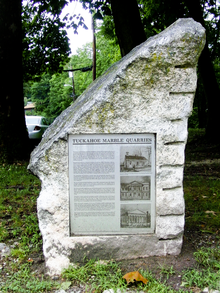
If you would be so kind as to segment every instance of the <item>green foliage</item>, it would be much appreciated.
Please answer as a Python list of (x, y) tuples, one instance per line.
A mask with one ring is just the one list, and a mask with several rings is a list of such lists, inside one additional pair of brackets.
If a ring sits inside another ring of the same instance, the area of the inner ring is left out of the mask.
[[(220, 180), (213, 180), (213, 178), (205, 178), (197, 176), (185, 178), (184, 183), (184, 192), (185, 200), (187, 205), (186, 218), (186, 224), (188, 229), (197, 229), (206, 232), (213, 233), (217, 233), (219, 231), (220, 223), (220, 212), (219, 214), (220, 206)], [(204, 166), (201, 168), (205, 168)]]
[(67, 87), (63, 86), (67, 83), (68, 78), (68, 74), (66, 72), (58, 75), (53, 75), (49, 82), (50, 88), (50, 90), (47, 96), (47, 97), (43, 103), (47, 104), (47, 107), (43, 107), (41, 112), (44, 116), (49, 117), (55, 118), (73, 102), (72, 92), (72, 88), (71, 87)]
[[(55, 11), (54, 9), (50, 9), (42, 4), (30, 0), (23, 2), (22, 10), (23, 47), (23, 64), (24, 80), (30, 80), (34, 78), (39, 78), (39, 76), (46, 72), (51, 74), (62, 70), (63, 64), (67, 62), (70, 51), (67, 35), (64, 22), (60, 20), (59, 13), (62, 11)], [(61, 1), (60, 3), (57, 3), (57, 7), (62, 8), (65, 3)]]
[(90, 290), (91, 293), (94, 289), (98, 290), (95, 292), (101, 292), (104, 290), (111, 288), (115, 289), (118, 288), (126, 288), (125, 284), (122, 278), (122, 274), (119, 265), (112, 261), (108, 262), (89, 260), (85, 265), (81, 266), (71, 266), (63, 271), (62, 277), (69, 280), (75, 284), (89, 284)]
[[(192, 161), (197, 161), (195, 162), (206, 160), (220, 159), (220, 144), (218, 143), (212, 143), (207, 139), (205, 130), (204, 128), (202, 129), (188, 129), (189, 134), (188, 137), (186, 148), (186, 163), (190, 163)], [(201, 170), (206, 170), (207, 175), (209, 170), (211, 171), (213, 169), (209, 169), (208, 166), (207, 167), (205, 163), (201, 165)], [(218, 164), (214, 164), (215, 162), (213, 161), (213, 167), (218, 167)], [(192, 175), (196, 176), (195, 171)], [(186, 165), (187, 169), (188, 165)], [(201, 178), (203, 178), (202, 175)]]
[(51, 1), (33, 0), (29, 0), (27, 1), (23, 1), (22, 6), (22, 19), (23, 41), (22, 39), (23, 47), (23, 64), (24, 80), (39, 80), (42, 74), (46, 73), (53, 74), (62, 71), (65, 64), (69, 59), (70, 50), (68, 40), (66, 29), (71, 27), (76, 34), (79, 26), (81, 26), (87, 29), (82, 16), (68, 13), (62, 20), (61, 18), (61, 14), (64, 7), (69, 1), (59, 1), (55, 0)]
[(197, 76), (198, 76), (197, 84), (197, 88), (194, 100), (193, 110), (192, 114), (189, 118), (188, 125), (189, 128), (205, 128), (207, 124), (208, 112), (207, 114), (208, 104), (207, 99), (204, 90), (204, 88), (202, 80), (200, 75), (198, 72)]
[[(40, 81), (38, 82), (34, 82), (31, 86), (30, 91), (31, 93), (30, 97), (32, 101), (44, 101), (46, 97), (47, 97), (50, 90), (50, 82), (51, 76), (48, 74), (43, 74)], [(47, 106), (46, 104), (45, 106)]]
[(189, 128), (193, 128), (197, 129), (199, 125), (198, 112), (198, 107), (194, 107), (193, 110), (192, 114), (189, 118), (188, 122), (188, 126)]
[(173, 266), (169, 267), (163, 266), (160, 267), (161, 271), (160, 272), (161, 276), (166, 276), (166, 279), (169, 279), (170, 276), (175, 274), (175, 269), (174, 271)]
[[(167, 293), (173, 293), (177, 292), (154, 278), (150, 272), (142, 270), (140, 270), (141, 275), (149, 281), (145, 286), (142, 282), (135, 283), (131, 286), (126, 284), (125, 280), (121, 277), (123, 276), (120, 267), (120, 263), (115, 263), (111, 261), (107, 262), (91, 260), (89, 260), (85, 265), (81, 266), (75, 266), (71, 265), (69, 268), (64, 270), (62, 274), (62, 277), (70, 281), (74, 284), (87, 284), (86, 289), (88, 290), (85, 292), (91, 292), (95, 289), (96, 292), (104, 292), (102, 291), (112, 288), (115, 293), (117, 289), (125, 290), (126, 288), (130, 287), (137, 292), (152, 292), (156, 293), (160, 292)], [(173, 270), (171, 269), (170, 273), (173, 274)], [(182, 290), (178, 290), (179, 293), (183, 292)]]
[[(97, 49), (96, 56), (96, 68), (97, 78), (103, 74), (113, 63), (117, 62), (120, 58), (120, 51), (118, 46), (114, 44), (114, 42), (103, 37), (101, 33), (97, 33), (97, 38), (96, 45)], [(72, 55), (69, 67), (76, 68), (81, 68), (86, 67), (92, 65), (92, 44), (88, 44), (84, 45), (82, 49), (77, 49), (77, 55)], [(74, 80), (76, 96), (78, 96), (82, 94), (92, 81), (92, 71), (85, 72), (77, 71), (74, 74)]]
[(212, 247), (202, 247), (201, 249), (194, 253), (194, 256), (197, 262), (198, 263), (202, 266), (207, 267), (207, 266), (211, 268), (209, 269), (220, 269), (220, 247), (210, 248)]
[(208, 288), (211, 289), (216, 289), (214, 290), (220, 289), (220, 285), (219, 281), (220, 277), (220, 248), (218, 247), (212, 248), (202, 247), (201, 249), (194, 253), (195, 258), (199, 265), (206, 268), (199, 269), (201, 268), (199, 267), (198, 269), (186, 270), (183, 275), (183, 282), (184, 286), (191, 287), (196, 286), (200, 288), (210, 287)]
[[(87, 67), (92, 65), (92, 47), (91, 43), (87, 43), (87, 44), (82, 46), (82, 48), (77, 50), (77, 54), (72, 56), (71, 57), (69, 64), (67, 65), (67, 69), (74, 69)], [(82, 94), (92, 81), (92, 71), (83, 72), (81, 70), (73, 72), (74, 84), (75, 91), (76, 97), (78, 97)], [(69, 80), (68, 84), (72, 84), (72, 78), (69, 78)]]
[(37, 278), (31, 272), (30, 268), (31, 264), (27, 263), (26, 264), (22, 264), (17, 272), (13, 272), (13, 274), (11, 274), (11, 272), (8, 273), (9, 275), (5, 283), (1, 284), (0, 283), (0, 288), (1, 292), (19, 292), (23, 293), (38, 292), (46, 292), (53, 289), (57, 288), (57, 283), (53, 282), (53, 281), (42, 278), (41, 279)]
[(96, 52), (97, 58), (97, 77), (101, 76), (110, 66), (121, 59), (120, 49), (118, 45), (115, 44), (115, 42), (105, 38), (101, 35), (101, 32), (97, 33), (97, 54)]
[[(39, 253), (42, 248), (42, 240), (38, 225), (36, 210), (36, 200), (39, 194), (40, 185), (40, 181), (34, 176), (27, 171), (27, 163), (19, 162), (17, 164), (9, 165), (6, 164), (0, 165), (0, 216), (1, 220), (0, 231), (0, 242), (6, 242), (13, 239), (16, 244), (11, 251), (11, 255), (12, 261), (10, 269), (4, 267), (4, 272), (7, 276), (6, 280), (1, 279), (0, 288), (0, 292), (46, 292), (56, 287), (56, 284), (50, 280), (36, 277), (31, 271), (31, 263), (28, 263), (28, 259), (31, 253)], [(8, 264), (11, 259), (5, 258), (5, 263)]]
[[(54, 119), (73, 102), (73, 82), (72, 78), (69, 78), (67, 72), (63, 72), (63, 73), (50, 76), (49, 74), (44, 74), (39, 82), (35, 82), (31, 84), (29, 91), (31, 94), (29, 99), (36, 104), (35, 114), (42, 115)], [(120, 59), (120, 54), (119, 47), (115, 45), (112, 41), (103, 38), (99, 32), (97, 35), (97, 77), (103, 74), (112, 64)], [(77, 54), (72, 56), (70, 62), (65, 66), (69, 69), (74, 68), (74, 69), (87, 67), (92, 65), (92, 45), (88, 43), (89, 44), (84, 45), (82, 49), (78, 49)], [(79, 70), (74, 72), (74, 81), (75, 99), (83, 93), (92, 81), (92, 71), (88, 71), (84, 72)]]
[(142, 290), (140, 291), (155, 293), (161, 292), (162, 293), (173, 293), (177, 292), (182, 293), (186, 291), (182, 290), (178, 290), (178, 291), (172, 289), (164, 283), (162, 283), (155, 278), (152, 274), (152, 273), (148, 271), (140, 270), (141, 275), (148, 280), (148, 283), (145, 285), (140, 287), (143, 287), (138, 289)]
[[(205, 129), (189, 129), (189, 135), (186, 150), (186, 160), (184, 180), (184, 194), (186, 205), (186, 229), (193, 230), (198, 230), (202, 232), (214, 233), (215, 234), (220, 232), (219, 228), (220, 226), (220, 215), (219, 211), (220, 207), (220, 193), (219, 166), (218, 161), (216, 163), (212, 160), (220, 158), (220, 146), (217, 144), (210, 144), (205, 137)], [(213, 161), (212, 165), (206, 164), (205, 160)], [(194, 161), (194, 164), (190, 166), (191, 161)]]
[(183, 282), (182, 284), (186, 287), (192, 287), (196, 286), (202, 289), (202, 288), (209, 287), (210, 289), (214, 289), (216, 290), (220, 289), (219, 278), (220, 280), (220, 272), (218, 271), (216, 272), (209, 269), (211, 268), (206, 268), (208, 269), (198, 270), (189, 270), (184, 273), (183, 278)]
[(112, 16), (106, 15), (103, 19), (102, 25), (100, 26), (100, 30), (101, 34), (107, 38), (107, 39), (111, 40), (116, 44), (118, 44), (117, 35), (116, 37), (115, 29), (115, 25)]
[(19, 249), (24, 249), (21, 247), (31, 245), (38, 249), (41, 245), (41, 240), (36, 213), (36, 199), (39, 193), (40, 181), (34, 176), (27, 172), (27, 164), (19, 163), (20, 164), (8, 165), (0, 165), (0, 216), (1, 220), (0, 231), (0, 242), (4, 242), (11, 238), (21, 237), (23, 244)]
[(155, 1), (151, 0), (139, 0), (140, 8), (139, 10), (144, 27), (147, 38), (160, 32), (170, 25), (176, 20), (181, 17), (186, 17), (187, 15), (187, 11), (186, 6), (183, 1), (168, 0), (164, 1), (158, 0)]

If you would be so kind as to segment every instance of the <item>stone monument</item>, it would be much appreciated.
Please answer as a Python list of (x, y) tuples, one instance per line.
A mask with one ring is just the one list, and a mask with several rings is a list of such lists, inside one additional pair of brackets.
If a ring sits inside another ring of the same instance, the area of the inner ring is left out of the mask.
[(29, 168), (42, 182), (41, 192), (37, 201), (39, 224), (43, 239), (43, 250), (48, 270), (51, 275), (58, 274), (71, 263), (83, 261), (84, 257), (100, 259), (129, 259), (156, 255), (179, 254), (182, 246), (184, 226), (184, 208), (183, 185), (184, 152), (187, 139), (187, 122), (192, 110), (197, 80), (196, 66), (205, 42), (205, 29), (191, 18), (179, 20), (158, 35), (150, 38), (112, 66), (99, 78), (68, 108), (58, 117), (45, 133), (41, 142), (31, 154)]

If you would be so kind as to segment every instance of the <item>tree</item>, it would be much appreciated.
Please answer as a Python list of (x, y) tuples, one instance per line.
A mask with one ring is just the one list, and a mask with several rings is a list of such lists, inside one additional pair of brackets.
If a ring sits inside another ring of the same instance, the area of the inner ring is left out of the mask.
[(124, 56), (128, 53), (135, 47), (146, 40), (146, 36), (144, 30), (141, 20), (138, 7), (136, 0), (111, 0), (111, 8), (115, 25), (115, 29), (119, 44), (120, 45), (121, 55)]
[[(24, 76), (26, 79), (41, 74), (47, 67), (50, 73), (59, 70), (61, 62), (67, 60), (68, 52), (68, 43), (65, 32), (61, 29), (63, 24), (58, 20), (58, 16), (66, 2), (57, 0), (49, 1), (38, 1), (32, 0), (32, 5), (27, 6), (22, 12), (21, 0), (12, 1), (0, 0), (0, 63), (1, 73), (0, 112), (0, 156), (1, 160), (10, 161), (27, 157), (28, 153), (28, 136), (25, 123), (24, 112), (23, 89), (23, 67), (25, 68), (25, 72)], [(22, 29), (22, 20), (21, 16), (23, 16), (23, 32)], [(24, 62), (22, 65), (22, 53)]]
[[(66, 108), (73, 102), (73, 88), (72, 90), (73, 83), (67, 72), (62, 73), (51, 76), (48, 74), (43, 75), (40, 81), (34, 82), (29, 90), (31, 94), (30, 99), (36, 103), (36, 114), (42, 115), (54, 119)], [(120, 59), (120, 52), (119, 47), (112, 42), (113, 41), (105, 39), (98, 31), (97, 36), (97, 78), (110, 67), (114, 63)], [(86, 68), (92, 66), (92, 44), (88, 43), (81, 48), (77, 50), (77, 54), (72, 56), (70, 61), (64, 68), (69, 69)], [(76, 98), (83, 93), (92, 81), (92, 72), (90, 71), (76, 70), (78, 71), (74, 71), (74, 82)]]
[(22, 16), (23, 60), (24, 80), (29, 80), (38, 78), (46, 72), (52, 74), (55, 72), (61, 72), (64, 65), (68, 60), (70, 51), (67, 34), (65, 27), (65, 23), (61, 21), (58, 13), (59, 11), (54, 11), (53, 6), (45, 6), (43, 1), (39, 3), (33, 0), (29, 0), (22, 6)]
[(64, 86), (66, 84), (66, 80), (68, 80), (68, 72), (64, 72), (60, 74), (54, 74), (50, 80), (50, 90), (48, 94), (47, 99), (48, 106), (44, 109), (43, 113), (48, 117), (55, 118), (73, 102), (72, 89), (73, 88)]
[(33, 102), (35, 102), (35, 113), (41, 115), (41, 113), (44, 117), (44, 114), (42, 114), (45, 108), (46, 108), (49, 106), (49, 102), (48, 95), (50, 91), (50, 84), (51, 74), (50, 76), (47, 72), (46, 74), (43, 74), (40, 80), (41, 81), (37, 81), (32, 84), (30, 90), (30, 95), (31, 93), (30, 100)]
[[(109, 40), (103, 36), (100, 32), (96, 33), (97, 45), (96, 59), (97, 67), (97, 77), (101, 76), (110, 66), (121, 58), (119, 46), (115, 44), (112, 40)], [(70, 67), (75, 68), (81, 68), (86, 67), (92, 65), (92, 44), (88, 43), (81, 48), (77, 50), (77, 55), (72, 56), (70, 62)], [(92, 81), (92, 76), (89, 71), (87, 72), (76, 71), (74, 74), (74, 80), (76, 95), (78, 96), (83, 93), (83, 92), (88, 86)]]
[(21, 1), (17, 0), (16, 1), (10, 0), (8, 1), (4, 0), (0, 0), (0, 55), (1, 81), (0, 104), (0, 159), (8, 161), (15, 159), (22, 159), (27, 152), (28, 136), (26, 129), (24, 115), (23, 88), (22, 63), (22, 41), (21, 18)]
[(117, 36), (117, 40), (120, 46), (121, 56), (124, 56), (132, 50), (133, 48), (146, 40), (146, 36), (145, 34), (143, 25), (140, 17), (138, 5), (136, 0), (106, 0), (102, 1), (84, 0), (79, 0), (82, 2), (85, 9), (89, 8), (94, 15), (95, 18), (103, 18), (103, 16), (110, 15), (114, 18), (114, 24), (115, 32)]
[[(207, 41), (204, 49), (200, 57), (199, 62), (199, 72), (200, 72), (204, 88), (204, 90), (208, 103), (208, 119), (206, 128), (206, 132), (207, 136), (211, 141), (215, 141), (220, 142), (220, 138), (219, 135), (216, 135), (218, 130), (220, 126), (219, 114), (220, 104), (220, 90), (218, 82), (216, 76), (211, 58), (211, 54), (209, 48), (209, 42)], [(197, 21), (201, 23), (205, 28), (206, 26), (201, 5), (201, 1), (197, 0), (194, 0), (193, 5), (191, 0), (186, 0), (186, 3), (189, 10), (190, 15)], [(218, 35), (215, 41), (218, 43), (220, 24), (218, 21)]]

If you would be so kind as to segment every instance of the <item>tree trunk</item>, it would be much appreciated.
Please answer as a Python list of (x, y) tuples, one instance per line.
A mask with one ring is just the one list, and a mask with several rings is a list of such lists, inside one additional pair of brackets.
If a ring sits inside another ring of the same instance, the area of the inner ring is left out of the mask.
[[(205, 47), (200, 57), (199, 62), (199, 67), (198, 65), (199, 70), (203, 83), (205, 93), (208, 103), (208, 120), (206, 128), (206, 132), (208, 139), (214, 142), (220, 142), (220, 137), (218, 133), (220, 128), (219, 110), (220, 108), (220, 91), (211, 59), (208, 45), (207, 41)], [(200, 0), (185, 0), (188, 7), (190, 14), (194, 19), (194, 20), (200, 22), (205, 28), (205, 23), (203, 17), (202, 8), (201, 10)]]
[(198, 127), (201, 128), (206, 128), (207, 122), (207, 116), (206, 109), (207, 111), (206, 100), (206, 96), (204, 92), (204, 89), (203, 92), (201, 94), (200, 98), (198, 102), (198, 117), (199, 123)]
[(116, 33), (118, 40), (121, 52), (122, 57), (129, 53), (132, 49), (146, 40), (146, 36), (144, 30), (143, 24), (142, 24), (137, 3), (137, 0), (111, 0), (111, 5), (115, 26)]
[(27, 157), (28, 141), (28, 134), (26, 130), (24, 114), (23, 89), (22, 66), (22, 42), (21, 19), (21, 0), (0, 0), (0, 58), (1, 80), (0, 103), (0, 161), (10, 161)]
[(206, 44), (199, 61), (199, 70), (201, 74), (203, 82), (205, 94), (207, 98), (208, 104), (208, 119), (206, 128), (206, 132), (207, 138), (211, 141), (216, 142), (220, 142), (219, 130), (220, 126), (219, 112), (220, 106), (220, 91), (214, 70), (213, 66), (211, 61), (210, 54), (208, 47), (208, 44)]

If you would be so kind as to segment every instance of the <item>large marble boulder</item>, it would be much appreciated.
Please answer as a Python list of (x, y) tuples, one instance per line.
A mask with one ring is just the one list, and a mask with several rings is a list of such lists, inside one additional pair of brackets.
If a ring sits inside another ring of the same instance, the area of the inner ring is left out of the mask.
[[(183, 239), (184, 223), (183, 173), (184, 165), (184, 152), (187, 139), (187, 122), (192, 110), (197, 81), (197, 66), (198, 60), (205, 43), (205, 29), (191, 18), (178, 20), (164, 31), (148, 40), (135, 48), (127, 55), (108, 69), (102, 76), (92, 83), (84, 93), (68, 108), (58, 117), (45, 133), (41, 142), (34, 150), (31, 155), (30, 163), (28, 167), (42, 182), (40, 195), (37, 201), (39, 224), (43, 239), (43, 249), (47, 267), (50, 274), (58, 274), (72, 262), (78, 262), (85, 257), (104, 259), (113, 258), (118, 259), (144, 257), (155, 255), (180, 254)], [(68, 135), (83, 134), (109, 134), (147, 133), (154, 134), (156, 138), (155, 161), (155, 233), (145, 234), (115, 235), (96, 235), (70, 236), (70, 225), (68, 151)]]

